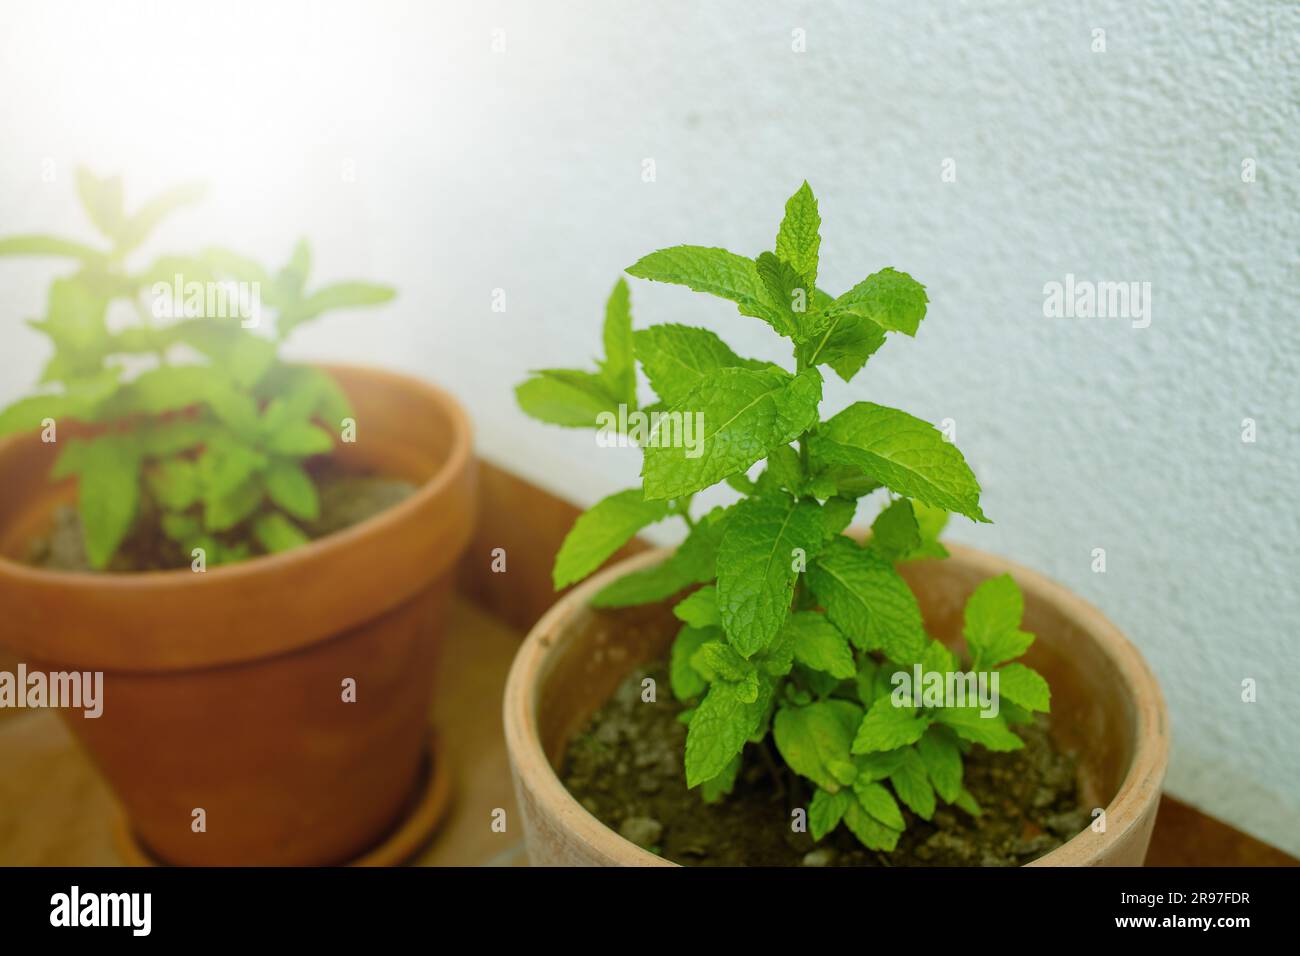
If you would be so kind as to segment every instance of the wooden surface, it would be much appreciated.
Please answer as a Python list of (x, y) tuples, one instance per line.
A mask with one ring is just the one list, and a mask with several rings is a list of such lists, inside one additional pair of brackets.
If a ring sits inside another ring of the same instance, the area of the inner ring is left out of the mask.
[[(549, 583), (550, 561), (578, 512), (573, 506), (488, 463), (482, 462), (480, 528), (463, 559), (460, 571), (462, 599), (454, 605), (431, 711), (456, 777), (452, 808), (432, 842), (414, 862), (421, 865), (521, 865), (521, 842), (501, 727), (501, 687), (523, 632), (556, 600)], [(110, 794), (53, 713), (0, 710), (0, 865), (111, 865), (118, 862), (111, 836), (116, 810)], [(1151, 866), (1225, 866), (1297, 865), (1300, 861), (1166, 795), (1162, 800), (1147, 861)], [(491, 571), (491, 550), (498, 547), (506, 549), (507, 573)], [(507, 832), (492, 832), (492, 811), (506, 809)], [(14, 658), (0, 651), (0, 668), (12, 669)]]

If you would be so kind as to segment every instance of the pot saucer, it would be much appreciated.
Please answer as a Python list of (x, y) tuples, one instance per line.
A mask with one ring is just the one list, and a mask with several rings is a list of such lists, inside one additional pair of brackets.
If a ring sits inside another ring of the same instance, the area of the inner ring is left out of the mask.
[[(446, 759), (438, 757), (437, 735), (431, 732), (426, 742), (426, 753), (419, 786), (408, 802), (401, 820), (382, 841), (344, 865), (366, 867), (399, 865), (408, 861), (423, 848), (442, 820), (450, 804), (452, 775)], [(130, 866), (168, 866), (157, 858), (137, 838), (125, 814), (119, 812), (113, 831), (114, 847), (124, 864)]]

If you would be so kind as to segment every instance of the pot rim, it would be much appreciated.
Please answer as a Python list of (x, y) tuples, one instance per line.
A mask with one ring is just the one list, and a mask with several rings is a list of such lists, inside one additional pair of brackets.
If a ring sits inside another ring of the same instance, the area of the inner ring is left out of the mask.
[[(344, 363), (308, 363), (329, 373), (353, 373), (418, 387), (434, 394), (452, 422), (454, 438), (448, 459), (439, 470), (405, 499), (355, 524), (281, 553), (260, 555), (207, 570), (202, 579), (186, 568), (132, 572), (65, 571), (40, 568), (0, 555), (0, 574), (24, 582), (57, 583), (136, 591), (202, 585), (205, 581), (233, 579), (267, 573), (343, 549), (358, 538), (382, 531), (410, 517), (424, 501), (440, 494), (466, 465), (472, 449), (472, 429), (467, 414), (457, 400), (446, 390), (416, 377), (380, 368)], [(31, 433), (16, 433), (0, 439), (0, 454), (9, 446), (29, 438)]]
[[(1026, 866), (1067, 866), (1092, 865), (1103, 847), (1120, 841), (1131, 829), (1143, 825), (1148, 801), (1158, 799), (1168, 760), (1169, 738), (1166, 705), (1156, 679), (1139, 651), (1098, 609), (1062, 585), (1036, 571), (980, 549), (945, 541), (951, 558), (972, 565), (984, 578), (1010, 572), (1024, 591), (1056, 605), (1071, 618), (1081, 622), (1081, 629), (1115, 663), (1134, 706), (1133, 736), (1136, 742), (1131, 762), (1118, 791), (1105, 808), (1106, 832), (1097, 835), (1089, 828)], [(573, 618), (587, 608), (588, 599), (602, 587), (625, 574), (659, 563), (675, 549), (656, 548), (609, 566), (563, 596), (531, 629), (513, 662), (505, 688), (503, 712), (506, 743), (516, 774), (527, 777), (538, 802), (543, 804), (584, 843), (608, 859), (629, 865), (678, 866), (636, 845), (596, 818), (567, 790), (544, 752), (538, 730), (538, 689), (549, 655)], [(532, 758), (523, 764), (516, 755)]]
[[(19, 612), (0, 621), (0, 640), (9, 648), (44, 663), (72, 663), (83, 669), (132, 672), (188, 670), (251, 661), (299, 649), (351, 628), (391, 608), (449, 571), (471, 537), (476, 512), (471, 423), (461, 404), (445, 390), (413, 375), (360, 365), (322, 363), (314, 366), (335, 375), (353, 392), (380, 385), (436, 406), (446, 418), (449, 442), (445, 460), (409, 497), (358, 523), (279, 554), (265, 555), (195, 573), (189, 569), (120, 573), (68, 572), (35, 568), (0, 555), (0, 607), (12, 601)], [(355, 589), (345, 586), (361, 571), (373, 577), (383, 569), (384, 592), (375, 600), (361, 600)], [(0, 440), (0, 456), (37, 436), (24, 432)], [(73, 608), (67, 620), (54, 620), (47, 611), (66, 602)], [(408, 530), (435, 521), (439, 532)], [(181, 619), (186, 632), (183, 640), (173, 635)], [(344, 587), (327, 588), (321, 581), (342, 580)], [(276, 612), (287, 604), (294, 608), (290, 617)], [(175, 612), (179, 605), (194, 608), (187, 616)], [(304, 588), (312, 588), (312, 599), (304, 598)]]

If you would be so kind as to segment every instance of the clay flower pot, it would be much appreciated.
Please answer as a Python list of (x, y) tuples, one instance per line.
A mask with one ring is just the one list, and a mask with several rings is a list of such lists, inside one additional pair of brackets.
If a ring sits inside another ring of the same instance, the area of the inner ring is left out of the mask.
[[(1023, 661), (1046, 676), (1052, 687), (1053, 733), (1059, 744), (1077, 753), (1083, 807), (1105, 809), (1105, 832), (1088, 829), (1030, 865), (1141, 865), (1148, 847), (1166, 767), (1169, 741), (1165, 706), (1159, 687), (1140, 654), (1100, 612), (1057, 584), (1036, 573), (975, 549), (949, 544), (950, 559), (904, 564), (902, 572), (918, 598), (929, 633), (953, 646), (959, 645), (965, 599), (982, 580), (1010, 571), (1025, 597), (1024, 627), (1038, 636)], [(679, 625), (667, 604), (616, 611), (591, 610), (587, 602), (597, 590), (626, 573), (662, 561), (670, 552), (659, 549), (628, 559), (591, 578), (561, 599), (532, 629), (515, 660), (507, 682), (504, 705), (505, 732), (529, 858), (534, 865), (673, 865), (628, 841), (590, 814), (565, 788), (557, 775), (567, 741), (611, 695), (629, 671), (643, 662), (664, 658)]]
[[(59, 448), (26, 434), (0, 443), (0, 608), (0, 641), (31, 669), (104, 671), (102, 717), (88, 720), (79, 709), (59, 711), (124, 804), (136, 842), (159, 860), (177, 864), (305, 865), (349, 862), (394, 831), (427, 775), (427, 715), (440, 627), (458, 556), (469, 540), (475, 507), (470, 425), (462, 409), (444, 392), (411, 377), (352, 367), (329, 367), (354, 404), (358, 441), (340, 446), (337, 461), (419, 484), (413, 496), (365, 521), (291, 551), (215, 568), (129, 574), (79, 574), (40, 570), (12, 560), (75, 488), (50, 484), (46, 473)], [(343, 681), (356, 680), (355, 702), (343, 701)], [(204, 811), (207, 832), (194, 832), (195, 809)]]

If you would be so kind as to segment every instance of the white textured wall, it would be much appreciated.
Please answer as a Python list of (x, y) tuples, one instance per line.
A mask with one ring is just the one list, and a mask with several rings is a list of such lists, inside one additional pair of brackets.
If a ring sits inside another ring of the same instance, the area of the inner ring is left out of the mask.
[[(658, 2), (312, 6), (9, 4), (0, 16), (0, 231), (80, 230), (67, 173), (78, 160), (125, 172), (141, 191), (197, 174), (213, 180), (217, 198), (167, 229), (175, 244), (214, 239), (281, 255), (300, 231), (316, 237), (321, 272), (389, 278), (402, 292), (391, 309), (329, 319), (300, 337), (299, 354), (378, 362), (425, 374), (454, 388), (474, 413), (484, 453), (583, 503), (634, 482), (639, 456), (526, 420), (512, 405), (511, 387), (531, 367), (571, 364), (595, 354), (602, 301), (619, 271), (649, 249), (686, 241), (754, 253), (770, 245), (784, 199), (806, 176), (823, 203), (823, 283), (834, 291), (889, 263), (926, 282), (933, 305), (916, 341), (892, 340), (853, 385), (828, 388), (832, 408), (861, 397), (957, 422), (957, 438), (984, 483), (991, 526), (956, 525), (953, 536), (1042, 569), (1102, 607), (1146, 653), (1168, 696), (1176, 739), (1168, 789), (1237, 826), (1300, 853), (1300, 617), (1297, 254), (1300, 236), (1298, 8), (1294, 3), (1100, 0), (1092, 3), (697, 3)], [(31, 380), (44, 345), (16, 322), (39, 311), (46, 268), (0, 263), (0, 400), (16, 396)], [(1044, 319), (1042, 285), (1065, 276), (1152, 283), (1154, 320), (1143, 330), (1122, 321)], [(783, 358), (765, 327), (717, 301), (637, 282), (632, 299), (638, 320), (700, 322), (752, 355)], [(1244, 417), (1258, 420), (1258, 442), (1241, 442)], [(1258, 703), (1242, 703), (1240, 682), (1258, 681)], [(1095, 547), (1107, 549), (1107, 573), (1090, 570)], [(507, 292), (506, 314), (488, 308), (495, 287)], [(657, 182), (641, 182), (642, 159), (655, 159)], [(956, 160), (957, 182), (940, 182), (944, 159)], [(1093, 28), (1105, 29), (1107, 52), (1092, 53)], [(793, 29), (806, 30), (807, 52), (791, 51)], [(1257, 162), (1257, 182), (1242, 183), (1243, 159)], [(505, 53), (491, 52), (492, 29), (505, 29)], [(47, 158), (60, 176), (41, 181)]]

